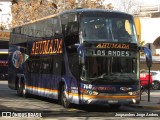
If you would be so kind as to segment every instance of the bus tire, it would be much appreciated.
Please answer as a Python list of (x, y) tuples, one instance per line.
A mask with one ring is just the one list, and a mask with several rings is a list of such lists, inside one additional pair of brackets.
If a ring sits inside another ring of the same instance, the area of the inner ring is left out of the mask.
[(20, 79), (18, 80), (18, 84), (17, 93), (18, 95), (26, 98), (27, 96), (26, 87), (25, 89), (25, 84), (24, 80)]
[(21, 79), (19, 77), (17, 84), (17, 92), (18, 96), (23, 96), (23, 91)]
[(28, 96), (26, 89), (26, 86), (24, 80), (22, 86), (23, 90), (22, 88), (23, 92), (22, 90), (22, 96), (25, 98), (29, 97)]
[(60, 96), (61, 105), (65, 108), (69, 108), (70, 107), (70, 103), (67, 97), (67, 92), (66, 94), (65, 87), (67, 86), (63, 85), (62, 84)]

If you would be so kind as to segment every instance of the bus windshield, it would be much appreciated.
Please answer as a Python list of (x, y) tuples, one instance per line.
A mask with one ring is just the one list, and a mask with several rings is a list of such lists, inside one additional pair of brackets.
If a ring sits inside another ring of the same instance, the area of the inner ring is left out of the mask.
[(117, 81), (124, 80), (122, 81), (129, 80), (138, 80), (137, 69), (137, 59), (135, 58), (128, 58), (122, 57), (124, 58), (118, 57), (104, 57), (106, 58), (100, 57), (87, 57), (86, 59), (86, 63), (87, 79), (91, 80), (98, 79), (98, 78), (101, 79), (112, 81)]
[(137, 43), (137, 39), (136, 32), (133, 20), (130, 16), (121, 17), (117, 16), (118, 17), (111, 16), (111, 17), (104, 14), (100, 15), (98, 13), (97, 17), (95, 13), (94, 15), (86, 15), (82, 17), (81, 22), (81, 29), (82, 41), (99, 41), (116, 42), (122, 42), (133, 43)]

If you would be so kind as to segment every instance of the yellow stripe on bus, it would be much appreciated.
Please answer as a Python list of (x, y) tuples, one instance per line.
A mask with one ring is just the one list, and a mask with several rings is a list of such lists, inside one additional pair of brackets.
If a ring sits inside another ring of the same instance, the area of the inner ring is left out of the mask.
[[(107, 96), (102, 95), (104, 96), (94, 95), (82, 95), (81, 93), (81, 95), (73, 93), (70, 93), (68, 94), (74, 97), (76, 97), (80, 96), (86, 99), (106, 99), (104, 98), (113, 99), (130, 99), (139, 98), (139, 96), (132, 96), (126, 95), (128, 96), (124, 96), (120, 95), (122, 96), (117, 95), (111, 96), (107, 95), (109, 96), (105, 95)], [(33, 86), (26, 86), (27, 88), (35, 90), (48, 91), (49, 92), (58, 93), (58, 90), (54, 90), (46, 88), (42, 88)]]
[[(114, 99), (130, 99), (128, 98), (132, 99), (135, 98), (139, 98), (139, 96), (132, 96), (126, 95), (128, 96), (121, 96), (123, 95), (119, 96), (120, 95), (109, 96), (105, 95), (107, 96), (102, 95), (104, 96), (92, 95), (80, 95), (82, 97), (88, 99), (100, 98), (103, 99), (107, 98)], [(75, 94), (69, 93), (73, 95), (71, 96), (76, 96), (74, 97), (80, 96), (78, 95), (80, 94)]]
[(0, 52), (0, 54), (8, 54), (8, 52)]
[(36, 90), (46, 91), (56, 93), (54, 92), (58, 92), (58, 90), (54, 90), (46, 88), (37, 87), (33, 86), (26, 86), (26, 88)]

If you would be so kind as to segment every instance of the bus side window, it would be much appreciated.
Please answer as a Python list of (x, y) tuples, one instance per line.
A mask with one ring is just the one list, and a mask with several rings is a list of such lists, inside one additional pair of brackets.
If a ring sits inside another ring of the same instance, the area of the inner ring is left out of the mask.
[(60, 32), (62, 31), (60, 26), (60, 22), (58, 18), (56, 17), (54, 18), (52, 18), (46, 21), (46, 37), (51, 37), (62, 33)]
[(70, 46), (71, 45), (74, 44), (78, 42), (78, 26), (77, 22), (70, 22), (71, 23), (68, 23), (67, 27), (67, 31), (66, 35), (67, 34), (66, 36), (68, 39), (67, 43), (68, 41)]
[(18, 28), (14, 28), (13, 31), (14, 33), (21, 34), (21, 27), (16, 27)]
[(46, 30), (45, 26), (45, 22), (43, 21), (38, 22), (36, 23), (35, 32), (35, 37), (39, 38), (43, 37), (45, 33), (45, 28)]
[(48, 37), (54, 36), (53, 31), (53, 26), (52, 19), (47, 19), (49, 20), (45, 21), (46, 31), (45, 32), (45, 36)]
[(77, 34), (78, 32), (78, 23), (76, 22), (69, 22), (67, 28), (67, 33), (68, 35)]
[(54, 29), (53, 30), (55, 35), (61, 34), (62, 32), (61, 33), (62, 29), (61, 31), (60, 20), (59, 21), (58, 17), (54, 18), (53, 19)]
[(45, 58), (47, 59), (43, 59), (41, 65), (39, 66), (41, 66), (40, 70), (41, 68), (41, 73), (46, 74), (50, 74), (52, 72), (51, 69), (51, 64), (52, 60), (49, 58)]
[(73, 45), (74, 45), (74, 44), (79, 42), (79, 38), (78, 29), (79, 31), (78, 27), (77, 14), (76, 14), (70, 13), (72, 14), (66, 14), (60, 17), (62, 17), (61, 21), (62, 19), (61, 23), (62, 21), (62, 29), (64, 37), (64, 41), (66, 46), (67, 52), (72, 53), (73, 53), (77, 52), (76, 48), (70, 49), (68, 48)]
[(34, 71), (35, 70), (34, 72), (37, 73), (39, 73), (39, 71), (40, 61), (38, 60), (34, 61), (36, 62), (35, 65)]
[(30, 73), (34, 73), (35, 63), (34, 61), (30, 60), (29, 63), (29, 67), (30, 65), (29, 69)]
[[(35, 29), (35, 25), (34, 24), (30, 24), (29, 26), (28, 24), (27, 35), (32, 37), (36, 36), (34, 35)], [(24, 29), (20, 30), (24, 33)]]
[(62, 34), (65, 36), (66, 35), (67, 25), (63, 24), (62, 25)]
[(69, 22), (67, 26), (66, 37), (65, 38), (65, 42), (67, 49), (69, 53), (75, 53), (77, 51), (76, 48), (71, 48), (70, 50), (70, 46), (75, 45), (73, 44), (78, 43), (79, 39), (77, 38), (79, 37), (78, 32), (78, 23), (76, 22)]
[(39, 71), (40, 67), (40, 60), (31, 60), (29, 63), (30, 68), (30, 72), (33, 73), (39, 73), (40, 69)]

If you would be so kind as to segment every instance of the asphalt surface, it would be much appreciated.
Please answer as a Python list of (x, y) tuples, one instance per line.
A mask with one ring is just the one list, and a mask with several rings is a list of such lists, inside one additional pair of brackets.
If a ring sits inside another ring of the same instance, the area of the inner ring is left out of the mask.
[(152, 90), (150, 91), (150, 95), (149, 97), (148, 90), (144, 91), (141, 95), (141, 99), (140, 104), (132, 105), (131, 106), (137, 107), (141, 108), (148, 109), (160, 110), (160, 90)]
[[(56, 101), (35, 96), (33, 96), (30, 98), (25, 99), (25, 98), (17, 96), (16, 91), (8, 89), (7, 81), (0, 81), (0, 108), (1, 116), (2, 116), (2, 112), (11, 112), (12, 115), (13, 113), (13, 117), (4, 117), (0, 117), (0, 120), (22, 120), (30, 120), (28, 119), (35, 120), (89, 120), (93, 119), (100, 120), (106, 119), (113, 120), (111, 119), (121, 120), (123, 119), (132, 120), (136, 118), (139, 120), (140, 119), (147, 119), (158, 120), (160, 117), (160, 103), (159, 105), (160, 97), (160, 90), (151, 90), (150, 98), (150, 102), (148, 102), (148, 96), (147, 92), (142, 93), (141, 97), (141, 101), (140, 104), (127, 106), (123, 106), (119, 109), (109, 109), (111, 108), (105, 106), (101, 107), (97, 106), (94, 106), (87, 108), (84, 106), (74, 106), (73, 108), (69, 109), (65, 109), (60, 105)], [(26, 117), (16, 117), (17, 113), (23, 114), (26, 113), (32, 113), (29, 115), (27, 114)], [(33, 113), (43, 113), (36, 116), (38, 117), (34, 117), (30, 116)]]

